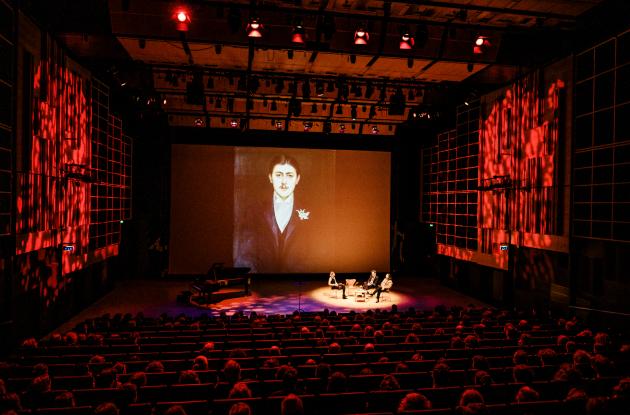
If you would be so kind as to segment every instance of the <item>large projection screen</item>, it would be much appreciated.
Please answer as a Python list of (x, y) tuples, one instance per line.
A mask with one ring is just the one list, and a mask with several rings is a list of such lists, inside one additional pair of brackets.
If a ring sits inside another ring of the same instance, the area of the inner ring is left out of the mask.
[(389, 266), (390, 190), (390, 153), (373, 151), (240, 147), (176, 144), (172, 146), (169, 274), (205, 274), (213, 263), (222, 263), (227, 267), (250, 267), (253, 273), (272, 274), (294, 273), (361, 272), (371, 269), (387, 270)]

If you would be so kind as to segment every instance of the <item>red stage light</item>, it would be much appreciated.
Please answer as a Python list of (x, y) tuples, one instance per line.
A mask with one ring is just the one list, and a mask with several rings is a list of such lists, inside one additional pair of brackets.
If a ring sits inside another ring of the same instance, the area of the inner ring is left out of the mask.
[(188, 27), (191, 21), (190, 13), (186, 9), (180, 8), (175, 11), (174, 18), (176, 25), (176, 30), (183, 32), (188, 31)]
[(230, 126), (233, 128), (238, 128), (239, 126), (239, 122), (237, 120), (233, 119), (230, 122)]
[(401, 37), (401, 39), (399, 45), (399, 49), (403, 50), (407, 50), (412, 49), (415, 43), (415, 41), (413, 37), (408, 33), (404, 33)]
[(292, 43), (304, 44), (305, 42), (305, 31), (302, 25), (296, 25), (292, 33)]
[(247, 31), (247, 36), (250, 37), (257, 38), (261, 38), (262, 36), (263, 25), (260, 23), (259, 19), (254, 17), (255, 18), (251, 18), (249, 23), (248, 23), (246, 31)]
[(473, 51), (474, 54), (483, 54), (487, 48), (491, 46), (491, 44), (488, 38), (484, 36), (478, 36), (474, 42)]
[(357, 45), (367, 45), (369, 39), (369, 35), (367, 31), (362, 27), (358, 27), (360, 28), (355, 32), (354, 39), (354, 44)]

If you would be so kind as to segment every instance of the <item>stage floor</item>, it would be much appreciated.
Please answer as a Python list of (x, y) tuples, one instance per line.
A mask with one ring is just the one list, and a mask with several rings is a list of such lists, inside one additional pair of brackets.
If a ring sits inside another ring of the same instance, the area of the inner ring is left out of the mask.
[(222, 311), (231, 314), (236, 311), (250, 312), (255, 311), (260, 314), (290, 314), (299, 308), (304, 312), (317, 311), (326, 308), (339, 312), (362, 311), (369, 309), (390, 309), (393, 303), (401, 310), (413, 307), (420, 309), (430, 309), (439, 304), (464, 306), (469, 304), (484, 305), (483, 302), (440, 285), (439, 281), (433, 279), (407, 276), (397, 278), (387, 300), (376, 303), (376, 297), (367, 297), (365, 302), (357, 302), (352, 295), (343, 300), (340, 292), (331, 291), (325, 278), (321, 281), (300, 281), (284, 279), (272, 279), (268, 277), (264, 280), (252, 279), (251, 296), (227, 299), (214, 304), (208, 309), (187, 305), (178, 304), (176, 300), (178, 293), (190, 289), (191, 281), (163, 280), (134, 280), (119, 282), (112, 291), (58, 328), (57, 331), (66, 331), (85, 319), (101, 316), (106, 313), (130, 313), (135, 314), (141, 311), (147, 316), (158, 316), (164, 313), (175, 315), (182, 313), (193, 316), (198, 316), (204, 313), (214, 315)]

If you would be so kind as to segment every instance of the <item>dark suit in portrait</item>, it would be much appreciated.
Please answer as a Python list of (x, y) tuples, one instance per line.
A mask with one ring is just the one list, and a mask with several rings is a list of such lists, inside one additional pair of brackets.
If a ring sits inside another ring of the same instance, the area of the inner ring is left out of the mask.
[(247, 266), (252, 268), (252, 272), (265, 273), (301, 272), (308, 271), (309, 260), (314, 249), (311, 242), (314, 240), (313, 233), (317, 231), (317, 222), (316, 217), (306, 205), (301, 205), (299, 200), (295, 198), (290, 218), (288, 223), (282, 233), (276, 220), (272, 195), (270, 194), (268, 203), (262, 203), (254, 204), (248, 211), (244, 222), (246, 225), (240, 243), (237, 258), (239, 266)]

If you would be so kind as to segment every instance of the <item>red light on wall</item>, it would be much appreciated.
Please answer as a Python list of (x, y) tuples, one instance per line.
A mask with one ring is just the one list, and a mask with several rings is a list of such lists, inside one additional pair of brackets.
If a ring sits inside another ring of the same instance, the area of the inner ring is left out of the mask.
[(408, 33), (404, 33), (401, 37), (401, 39), (399, 45), (399, 49), (402, 50), (408, 50), (412, 49), (415, 43), (415, 41), (413, 37)]
[(255, 17), (253, 17), (248, 24), (246, 29), (248, 38), (249, 37), (257, 38), (261, 38), (262, 36), (263, 25), (261, 24), (259, 19)]
[(180, 8), (175, 11), (174, 18), (176, 25), (176, 30), (179, 31), (184, 32), (188, 31), (189, 25), (191, 21), (190, 14), (187, 9)]
[(362, 27), (358, 28), (354, 35), (354, 44), (357, 45), (367, 45), (369, 39), (369, 35), (367, 31)]
[(292, 43), (304, 44), (305, 42), (305, 31), (303, 26), (299, 25), (296, 25), (292, 33)]
[(478, 36), (475, 41), (473, 48), (473, 53), (476, 54), (483, 54), (491, 45), (491, 44), (488, 38), (484, 36)]

